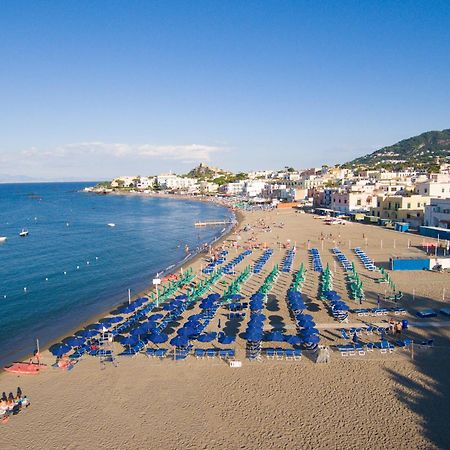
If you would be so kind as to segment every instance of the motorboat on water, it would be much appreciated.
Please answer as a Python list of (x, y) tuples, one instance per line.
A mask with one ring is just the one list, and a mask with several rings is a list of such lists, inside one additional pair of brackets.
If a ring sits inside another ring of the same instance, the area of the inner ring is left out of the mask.
[(0, 243), (5, 242), (7, 239), (7, 237), (1, 236), (0, 237)]
[(29, 233), (28, 230), (24, 229), (23, 228), (19, 234), (19, 236), (24, 237), (28, 236)]
[(115, 223), (108, 223), (107, 225), (110, 227), (115, 227), (116, 226)]

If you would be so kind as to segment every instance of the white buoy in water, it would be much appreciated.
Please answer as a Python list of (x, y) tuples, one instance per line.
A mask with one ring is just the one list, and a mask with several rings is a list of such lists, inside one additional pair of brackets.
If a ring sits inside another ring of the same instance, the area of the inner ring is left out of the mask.
[(26, 287), (23, 288), (24, 290), (25, 293), (27, 290), (27, 288)]
[(99, 259), (96, 255), (95, 259), (98, 260)]
[(7, 295), (4, 295), (3, 298), (6, 299), (7, 297)]
[(76, 266), (77, 270), (81, 267), (77, 266), (77, 268)]
[(63, 272), (65, 276), (67, 273), (66, 271)]
[(88, 265), (91, 263), (88, 261), (85, 263)]
[(45, 280), (48, 281), (48, 278), (46, 276)]

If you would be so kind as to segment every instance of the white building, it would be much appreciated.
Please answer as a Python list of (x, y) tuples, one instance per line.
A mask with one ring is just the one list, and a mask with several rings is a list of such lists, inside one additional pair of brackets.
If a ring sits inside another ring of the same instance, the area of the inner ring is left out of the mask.
[(250, 181), (245, 181), (244, 184), (243, 194), (248, 197), (256, 197), (261, 196), (262, 193), (265, 187), (266, 183), (265, 181), (255, 180), (248, 180)]
[(245, 183), (244, 181), (239, 181), (237, 182), (233, 182), (224, 184), (219, 188), (219, 192), (226, 195), (235, 196), (243, 195), (243, 194)]
[(426, 181), (416, 183), (416, 190), (417, 194), (425, 196), (429, 196), (433, 198), (450, 198), (450, 176), (447, 174), (431, 174), (429, 179)]
[(174, 190), (189, 190), (193, 186), (197, 184), (197, 179), (193, 178), (181, 177), (171, 173), (167, 174), (162, 174), (157, 176), (157, 182), (163, 189)]
[(430, 200), (430, 204), (425, 206), (424, 226), (429, 226), (450, 229), (450, 198), (434, 198)]
[(135, 187), (135, 181), (140, 177), (136, 176), (121, 176), (112, 180), (111, 185), (111, 187), (116, 188), (118, 187), (129, 188)]

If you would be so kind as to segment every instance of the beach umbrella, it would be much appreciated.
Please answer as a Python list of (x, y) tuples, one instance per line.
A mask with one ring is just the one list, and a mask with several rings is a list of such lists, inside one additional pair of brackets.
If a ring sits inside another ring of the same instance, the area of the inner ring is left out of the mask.
[(285, 341), (285, 337), (282, 332), (276, 331), (275, 332), (271, 332), (266, 334), (265, 336), (265, 340), (267, 341), (278, 342), (283, 342)]
[(218, 338), (218, 342), (222, 344), (229, 344), (234, 343), (236, 339), (234, 336), (230, 336), (225, 334), (221, 334)]
[(88, 338), (95, 336), (96, 336), (100, 333), (96, 330), (91, 329), (87, 330), (81, 330), (75, 333), (76, 335), (81, 336)]
[(183, 327), (177, 330), (177, 335), (183, 337), (189, 338), (189, 337), (194, 335), (198, 333), (197, 332), (193, 327), (189, 326), (185, 327)]
[(168, 338), (168, 335), (164, 333), (151, 333), (148, 338), (149, 340), (155, 344), (161, 344), (167, 342)]
[(117, 312), (122, 313), (128, 314), (134, 311), (135, 310), (134, 306), (130, 304), (130, 305), (127, 304), (117, 309)]
[(149, 321), (150, 320), (156, 321), (164, 317), (163, 314), (159, 313), (155, 313), (157, 314), (153, 314), (148, 317)]
[(137, 344), (138, 340), (135, 336), (129, 336), (122, 338), (120, 342), (122, 345), (126, 345), (131, 346)]
[(187, 347), (189, 343), (189, 341), (186, 337), (180, 336), (178, 335), (170, 340), (170, 344), (177, 347)]
[(116, 323), (120, 322), (124, 319), (123, 316), (111, 316), (111, 317), (100, 319), (99, 322), (101, 323), (105, 321), (107, 321), (111, 323)]
[(56, 344), (50, 347), (49, 350), (53, 355), (58, 357), (63, 355), (67, 353), (73, 349), (68, 345), (61, 343), (60, 344)]
[(85, 338), (78, 336), (70, 336), (72, 337), (65, 338), (63, 341), (63, 343), (71, 346), (72, 347), (76, 347), (81, 345), (85, 342)]
[(150, 331), (155, 329), (157, 327), (157, 323), (153, 321), (148, 321), (143, 323), (141, 323), (143, 324), (139, 327), (146, 331)]
[(302, 343), (303, 341), (301, 337), (294, 335), (290, 336), (287, 336), (286, 341), (287, 342), (292, 345), (298, 345)]
[(103, 324), (99, 323), (95, 323), (93, 324), (88, 325), (84, 328), (88, 329), (97, 330), (101, 330), (106, 326)]
[(305, 344), (318, 344), (320, 341), (320, 337), (316, 335), (312, 335), (308, 336), (305, 336), (304, 341)]
[(214, 340), (216, 338), (217, 334), (216, 332), (212, 332), (208, 333), (204, 333), (199, 335), (197, 339), (200, 342), (210, 342)]
[(216, 293), (211, 293), (213, 294), (209, 294), (207, 298), (212, 300), (215, 301), (219, 300), (221, 298), (220, 294)]

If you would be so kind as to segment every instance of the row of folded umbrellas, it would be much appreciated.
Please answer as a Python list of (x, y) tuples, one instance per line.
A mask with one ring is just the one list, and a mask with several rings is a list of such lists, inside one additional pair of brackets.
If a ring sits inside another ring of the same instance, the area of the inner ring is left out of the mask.
[(293, 249), (289, 249), (291, 250), (288, 250), (286, 255), (284, 259), (281, 271), (285, 273), (287, 273), (291, 271), (292, 265), (294, 258), (295, 254), (295, 250)]
[(314, 271), (318, 272), (322, 272), (323, 271), (323, 267), (319, 252), (320, 251), (316, 248), (313, 248), (309, 250), (312, 257), (312, 260)]
[(263, 253), (255, 263), (253, 269), (253, 273), (257, 274), (258, 272), (259, 274), (262, 269), (262, 268), (271, 256), (273, 254), (273, 250), (271, 249), (266, 249)]

